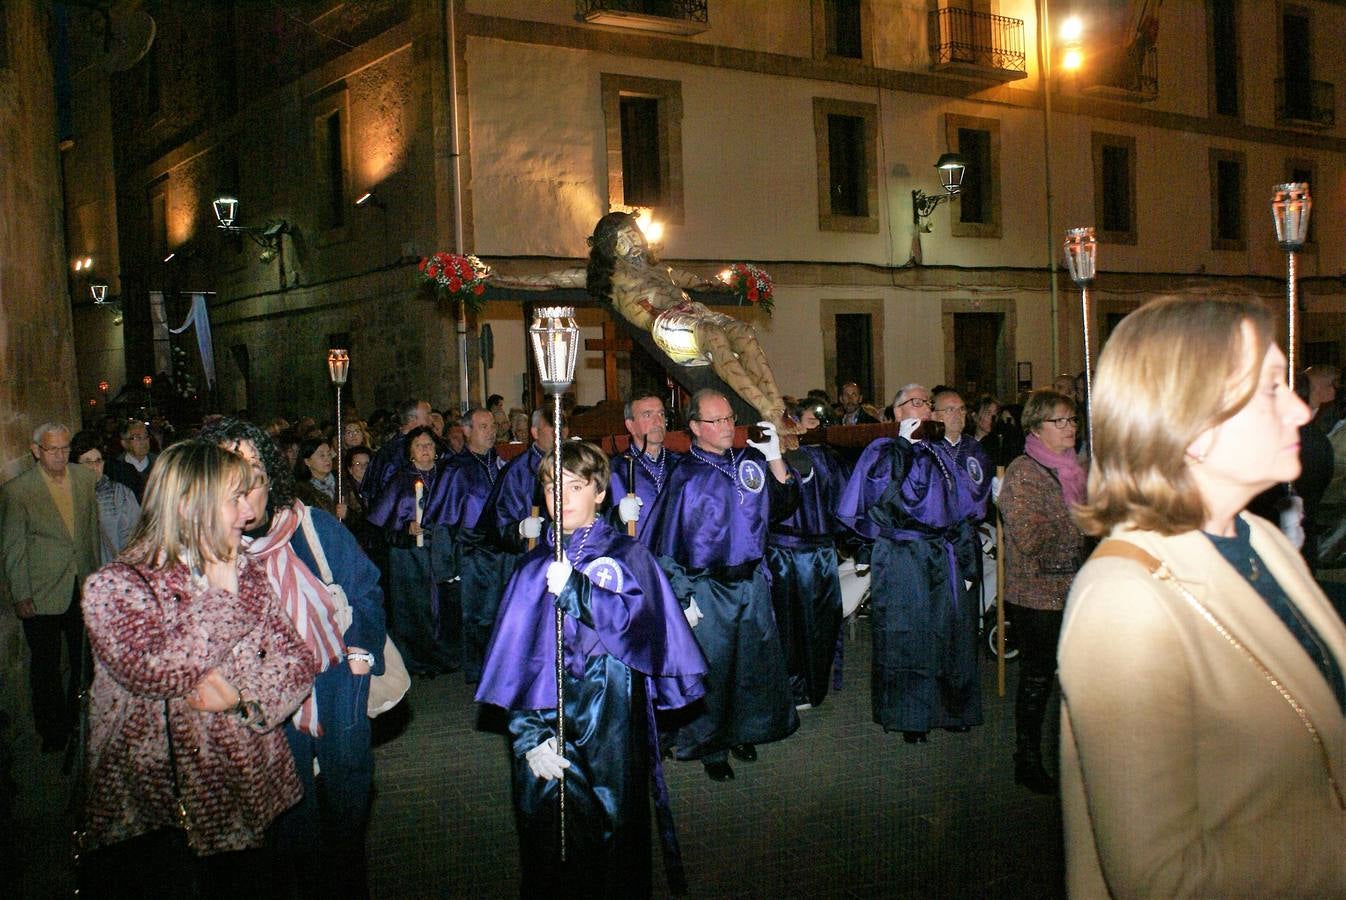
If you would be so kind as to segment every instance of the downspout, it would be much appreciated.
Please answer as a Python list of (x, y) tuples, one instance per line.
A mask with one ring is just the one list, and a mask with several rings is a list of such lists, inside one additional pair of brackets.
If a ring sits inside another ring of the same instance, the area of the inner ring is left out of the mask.
[[(449, 145), (452, 162), (454, 241), (454, 253), (461, 255), (465, 253), (463, 236), (462, 171), (459, 140), (459, 114), (457, 68), (456, 8), (457, 0), (443, 0), (447, 7), (448, 37), (448, 70), (450, 101), (450, 138)], [(466, 413), (469, 407), (468, 330), (466, 302), (460, 299), (457, 304), (456, 317), (457, 354), (459, 376), (460, 413)]]

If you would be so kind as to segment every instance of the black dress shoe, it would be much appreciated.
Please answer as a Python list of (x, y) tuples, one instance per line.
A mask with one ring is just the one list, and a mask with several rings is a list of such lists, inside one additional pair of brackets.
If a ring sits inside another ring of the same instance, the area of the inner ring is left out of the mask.
[(757, 760), (758, 756), (754, 744), (750, 743), (745, 743), (732, 746), (730, 752), (737, 759), (746, 762), (753, 762)]
[(708, 762), (703, 764), (707, 775), (711, 780), (718, 782), (723, 782), (734, 779), (734, 772), (728, 762), (724, 761), (717, 762)]
[(903, 737), (904, 741), (909, 744), (923, 743), (927, 743), (927, 732), (919, 731), (903, 731)]
[(970, 726), (962, 725), (956, 726), (945, 726), (944, 730), (951, 733), (968, 733), (970, 730)]

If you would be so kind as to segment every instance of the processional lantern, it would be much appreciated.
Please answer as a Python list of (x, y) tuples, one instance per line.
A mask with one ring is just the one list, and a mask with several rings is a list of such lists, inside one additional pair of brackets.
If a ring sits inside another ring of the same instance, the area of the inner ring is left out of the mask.
[(1307, 238), (1312, 203), (1308, 183), (1297, 182), (1277, 185), (1273, 188), (1272, 211), (1278, 245), (1287, 255), (1287, 345), (1286, 349), (1289, 387), (1293, 390), (1295, 385), (1297, 350), (1297, 286), (1296, 263), (1297, 253), (1302, 250)]
[(1081, 291), (1081, 314), (1083, 326), (1083, 337), (1086, 415), (1090, 453), (1093, 453), (1092, 381), (1090, 289), (1096, 277), (1098, 244), (1094, 227), (1078, 227), (1067, 230), (1064, 246), (1067, 267), (1071, 278)]
[(344, 469), (344, 430), (342, 420), (343, 407), (342, 398), (342, 388), (347, 381), (350, 362), (348, 349), (331, 348), (327, 357), (330, 381), (336, 386), (336, 432), (337, 436), (336, 459), (336, 502), (344, 503), (343, 483)]

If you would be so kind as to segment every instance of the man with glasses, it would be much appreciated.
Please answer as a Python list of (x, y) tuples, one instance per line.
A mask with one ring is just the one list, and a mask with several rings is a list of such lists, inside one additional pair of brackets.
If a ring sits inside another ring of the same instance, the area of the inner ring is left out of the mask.
[[(971, 588), (977, 577), (978, 546), (973, 525), (986, 515), (992, 472), (978, 441), (962, 433), (967, 414), (959, 393), (945, 388), (932, 395), (920, 384), (903, 387), (892, 406), (899, 423), (899, 437), (875, 440), (863, 453), (839, 503), (839, 517), (872, 543), (873, 719), (887, 731), (902, 731), (907, 743), (924, 743), (932, 727), (960, 733), (983, 721), (975, 644), (977, 605)], [(927, 439), (922, 423), (931, 418), (944, 424), (944, 437)]]
[(138, 503), (143, 502), (144, 486), (157, 455), (151, 452), (151, 442), (146, 423), (132, 418), (123, 425), (120, 434), (124, 454), (106, 459), (105, 474), (112, 480), (125, 485), (133, 492)]
[(647, 517), (642, 517), (642, 511), (651, 509), (656, 499), (668, 483), (671, 473), (684, 455), (664, 448), (667, 426), (665, 407), (661, 398), (654, 395), (641, 395), (625, 404), (625, 426), (631, 439), (625, 452), (612, 457), (609, 494), (622, 526), (635, 521), (637, 539), (648, 545)]
[(768, 525), (791, 515), (799, 504), (799, 488), (781, 456), (779, 438), (770, 424), (762, 421), (763, 437), (742, 450), (734, 450), (735, 417), (726, 396), (705, 388), (692, 396), (688, 416), (694, 443), (653, 505), (646, 540), (668, 576), (709, 665), (704, 711), (677, 731), (676, 754), (679, 759), (701, 759), (711, 780), (724, 781), (734, 777), (727, 755), (749, 763), (757, 758), (756, 744), (781, 740), (799, 727), (774, 617), (764, 561)]
[[(84, 679), (83, 627), (79, 601), (83, 582), (100, 564), (100, 538), (94, 474), (89, 468), (69, 465), (71, 432), (64, 424), (48, 423), (36, 428), (30, 448), (38, 464), (0, 487), (0, 554), (16, 616), (20, 619), (31, 652), (30, 681), (33, 715), (44, 753), (60, 751), (66, 745), (77, 715), (77, 696)], [(64, 690), (61, 678), (61, 643), (64, 638), (70, 671)]]

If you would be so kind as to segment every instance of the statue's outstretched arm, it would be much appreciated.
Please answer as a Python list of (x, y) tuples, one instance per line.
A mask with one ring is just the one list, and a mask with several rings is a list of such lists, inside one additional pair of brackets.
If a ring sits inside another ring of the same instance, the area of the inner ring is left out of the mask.
[(585, 267), (575, 267), (537, 275), (514, 275), (495, 271), (488, 282), (489, 286), (499, 288), (539, 291), (551, 289), (570, 288), (584, 289), (587, 284), (587, 273)]
[(669, 268), (668, 273), (674, 284), (680, 288), (708, 292), (726, 292), (730, 290), (729, 286), (718, 279), (706, 279), (698, 274), (678, 269)]

